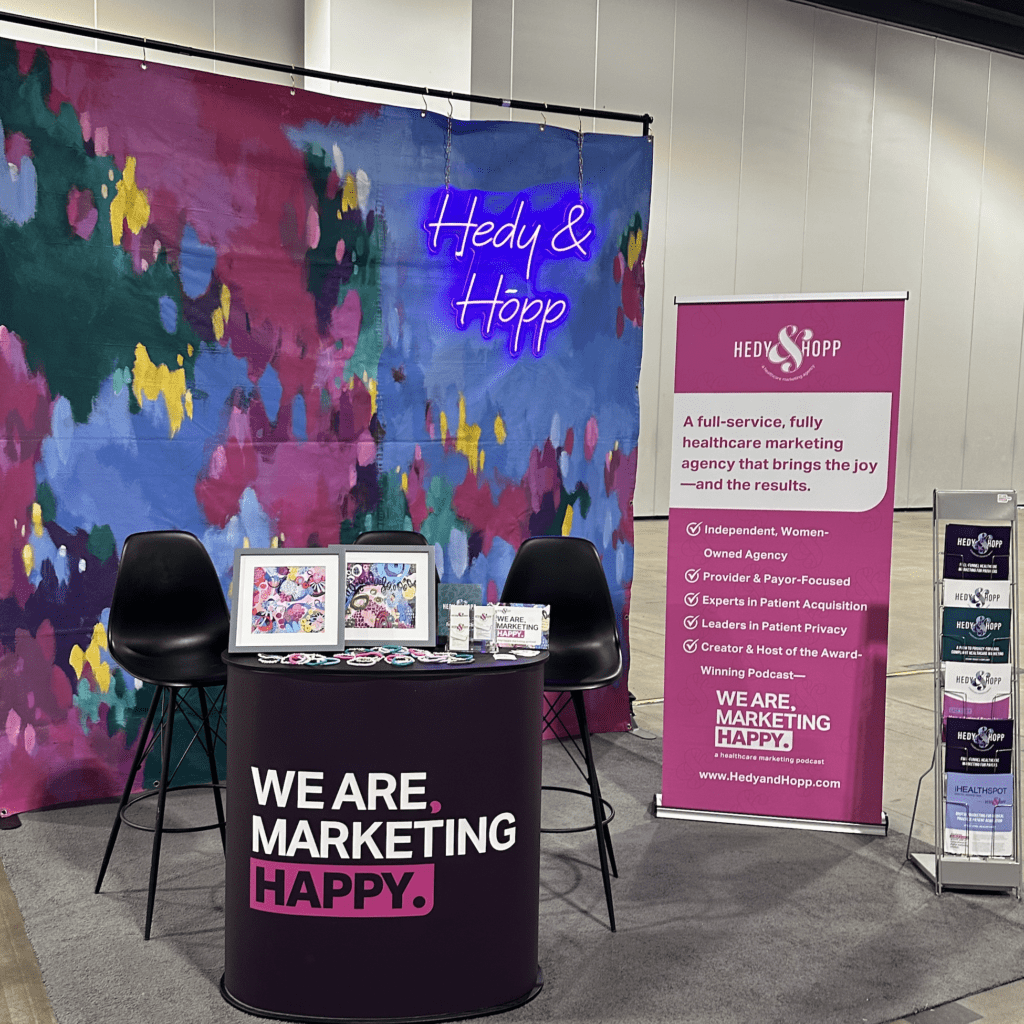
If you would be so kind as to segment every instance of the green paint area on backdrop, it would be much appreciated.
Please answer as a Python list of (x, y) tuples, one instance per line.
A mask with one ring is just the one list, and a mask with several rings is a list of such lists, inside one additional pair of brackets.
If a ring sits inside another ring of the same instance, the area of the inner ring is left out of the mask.
[[(163, 296), (181, 297), (181, 286), (163, 251), (144, 272), (136, 272), (130, 253), (113, 243), (109, 209), (122, 174), (112, 157), (89, 155), (76, 112), (66, 103), (56, 115), (47, 107), (51, 86), (48, 58), (38, 49), (29, 73), (23, 80), (18, 73), (18, 52), (13, 42), (0, 40), (0, 106), (5, 134), (22, 133), (30, 143), (38, 181), (36, 215), (20, 226), (0, 217), (0, 323), (21, 337), (31, 371), (43, 370), (51, 392), (68, 398), (76, 422), (86, 422), (102, 385), (118, 369), (131, 371), (137, 345), (144, 345), (152, 361), (175, 370), (183, 365), (190, 386), (199, 339), (179, 311), (175, 333), (167, 333), (159, 317), (159, 301)], [(88, 238), (79, 237), (68, 222), (68, 200), (72, 189), (90, 193), (99, 216)]]

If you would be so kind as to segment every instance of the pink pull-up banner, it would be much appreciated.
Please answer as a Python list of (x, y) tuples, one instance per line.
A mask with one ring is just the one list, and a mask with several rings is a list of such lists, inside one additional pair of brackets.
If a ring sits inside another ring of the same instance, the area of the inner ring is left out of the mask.
[(885, 832), (882, 794), (887, 634), (901, 348), (906, 292), (859, 295), (801, 295), (678, 300), (678, 312), (668, 550), (663, 790), (655, 799), (658, 816), (875, 833)]

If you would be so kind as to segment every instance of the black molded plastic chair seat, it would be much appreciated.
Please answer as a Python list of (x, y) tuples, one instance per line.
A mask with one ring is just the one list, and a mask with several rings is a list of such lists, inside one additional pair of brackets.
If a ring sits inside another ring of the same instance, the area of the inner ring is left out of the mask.
[[(211, 728), (211, 713), (221, 714), (220, 701), (209, 706), (204, 690), (226, 683), (226, 669), (220, 658), (228, 644), (229, 616), (215, 568), (201, 542), (191, 534), (178, 531), (157, 531), (130, 535), (122, 550), (107, 627), (110, 654), (126, 672), (156, 687), (138, 740), (134, 758), (108, 840), (95, 888), (99, 893), (122, 822), (133, 828), (154, 832), (144, 938), (150, 938), (162, 836), (164, 832), (191, 832), (220, 828), (222, 846), (226, 844), (225, 819), (215, 753), (219, 730)], [(212, 787), (218, 819), (215, 823), (181, 827), (163, 826), (167, 792)], [(193, 731), (184, 754), (197, 742), (206, 752), (211, 782), (174, 786), (170, 784), (185, 755), (171, 768), (175, 718), (181, 716)], [(161, 773), (158, 788), (132, 795), (133, 783), (150, 752), (159, 740), (161, 747)], [(156, 822), (151, 825), (132, 820), (127, 813), (137, 802), (157, 798)], [(198, 708), (191, 703), (193, 690)], [(158, 708), (161, 716), (154, 730)]]
[(427, 539), (420, 533), (413, 531), (393, 531), (379, 530), (377, 531), (366, 531), (360, 534), (353, 543), (357, 545), (404, 546), (429, 546)]
[[(553, 731), (586, 782), (587, 790), (558, 786), (542, 786), (546, 790), (590, 796), (594, 820), (584, 825), (565, 828), (541, 828), (542, 832), (562, 833), (595, 830), (611, 931), (616, 931), (609, 873), (618, 877), (608, 824), (614, 817), (614, 808), (602, 798), (589, 733), (583, 693), (613, 684), (622, 673), (622, 657), (615, 613), (599, 554), (590, 540), (568, 537), (537, 537), (523, 541), (510, 569), (500, 600), (504, 603), (543, 604), (550, 605), (549, 657), (545, 664), (545, 692), (557, 694), (546, 709), (543, 725)], [(575, 714), (582, 750), (572, 737), (572, 725), (561, 717), (571, 703)], [(565, 741), (568, 737), (583, 763), (583, 768)]]
[(622, 673), (621, 651), (617, 647), (609, 649), (606, 639), (581, 642), (580, 649), (571, 651), (561, 650), (550, 651), (545, 673), (545, 689), (597, 689), (614, 683)]
[(219, 640), (212, 645), (206, 640), (203, 648), (197, 649), (193, 646), (185, 646), (180, 648), (167, 644), (158, 652), (138, 651), (123, 641), (110, 643), (111, 655), (118, 664), (140, 680), (159, 686), (206, 686), (223, 685), (226, 681), (226, 668), (221, 660), (219, 651), (214, 661), (210, 652)]

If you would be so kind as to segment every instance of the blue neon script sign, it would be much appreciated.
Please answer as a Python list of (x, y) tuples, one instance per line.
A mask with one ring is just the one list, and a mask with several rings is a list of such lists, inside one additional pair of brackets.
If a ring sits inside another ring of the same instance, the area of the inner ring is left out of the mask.
[(488, 340), (499, 330), (508, 332), (508, 353), (515, 359), (528, 346), (535, 357), (542, 356), (548, 335), (569, 318), (570, 302), (566, 295), (540, 288), (538, 278), (545, 261), (574, 258), (589, 262), (595, 229), (590, 222), (590, 210), (578, 196), (570, 196), (546, 210), (533, 210), (528, 192), (521, 193), (497, 214), (488, 209), (488, 199), (493, 193), (439, 189), (431, 199), (430, 212), (422, 226), (427, 236), (427, 248), (432, 255), (443, 256), (447, 240), (450, 263), (467, 266), (464, 281), (453, 290), (451, 304), (457, 328), (467, 329), (471, 322), (479, 319), (481, 335)]

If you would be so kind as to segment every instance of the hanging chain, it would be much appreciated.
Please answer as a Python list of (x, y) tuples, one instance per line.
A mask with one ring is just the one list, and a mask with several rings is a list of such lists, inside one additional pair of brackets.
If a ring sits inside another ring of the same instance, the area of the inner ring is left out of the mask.
[(579, 197), (582, 202), (583, 196), (583, 140), (582, 123), (580, 119), (580, 124), (578, 132), (578, 150), (579, 182)]
[(450, 185), (451, 144), (452, 130), (452, 117), (451, 102), (449, 101), (450, 108), (447, 120), (447, 127), (445, 147), (445, 188), (448, 192)]

